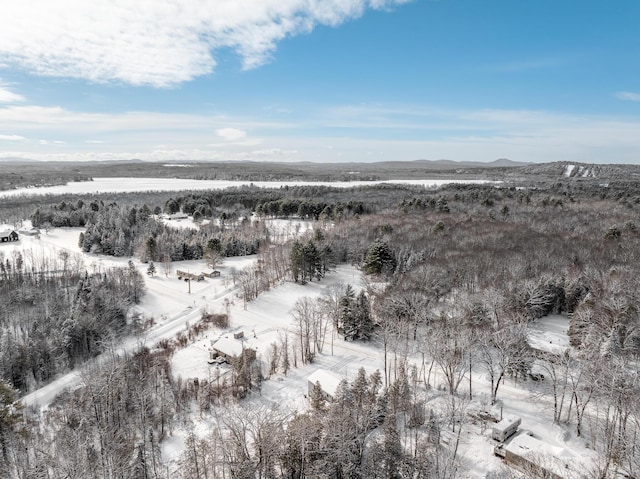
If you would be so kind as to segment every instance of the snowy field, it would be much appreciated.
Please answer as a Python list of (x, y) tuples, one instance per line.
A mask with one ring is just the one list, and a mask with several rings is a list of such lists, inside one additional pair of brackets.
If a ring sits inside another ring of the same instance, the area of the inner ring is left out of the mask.
[(65, 185), (24, 188), (0, 192), (0, 197), (24, 196), (71, 194), (124, 193), (131, 192), (162, 191), (203, 190), (220, 190), (228, 188), (252, 185), (263, 188), (274, 188), (300, 186), (329, 186), (341, 188), (346, 188), (384, 183), (417, 185), (427, 187), (434, 187), (452, 183), (472, 184), (501, 183), (487, 180), (435, 179), (368, 181), (336, 182), (279, 181), (258, 181), (252, 182), (244, 181), (202, 180), (163, 178), (112, 178), (96, 177), (92, 181), (70, 182)]

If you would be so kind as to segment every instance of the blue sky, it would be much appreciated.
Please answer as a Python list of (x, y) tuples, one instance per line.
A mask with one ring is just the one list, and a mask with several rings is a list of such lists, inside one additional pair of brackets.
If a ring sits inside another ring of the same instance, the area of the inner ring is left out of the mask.
[(153, 160), (362, 161), (437, 159), (488, 161), (494, 160), (635, 163), (640, 159), (640, 3), (632, 0), (601, 1), (511, 0), (190, 0), (14, 1), (10, 0), (0, 19), (0, 157), (21, 157), (43, 160), (140, 159)]

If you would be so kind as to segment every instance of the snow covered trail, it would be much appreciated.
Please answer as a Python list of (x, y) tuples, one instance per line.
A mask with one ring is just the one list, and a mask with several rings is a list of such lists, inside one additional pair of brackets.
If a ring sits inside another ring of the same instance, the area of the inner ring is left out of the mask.
[[(188, 328), (188, 324), (193, 324), (199, 320), (202, 314), (200, 308), (187, 308), (186, 312), (182, 313), (162, 324), (157, 325), (139, 336), (127, 337), (120, 346), (104, 352), (81, 367), (62, 376), (50, 383), (24, 396), (21, 400), (26, 407), (43, 408), (50, 404), (61, 392), (77, 387), (81, 384), (87, 371), (103, 364), (115, 355), (119, 357), (136, 352), (144, 345), (153, 344), (162, 339), (169, 339)], [(221, 303), (237, 291), (238, 286), (232, 286), (215, 295), (215, 303)]]

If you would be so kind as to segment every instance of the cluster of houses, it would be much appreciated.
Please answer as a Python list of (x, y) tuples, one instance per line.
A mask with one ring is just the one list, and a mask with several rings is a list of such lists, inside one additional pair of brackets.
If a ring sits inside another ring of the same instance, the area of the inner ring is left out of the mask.
[(204, 281), (205, 277), (212, 278), (219, 277), (221, 273), (217, 270), (208, 273), (206, 272), (196, 273), (192, 273), (180, 270), (177, 270), (176, 273), (178, 279), (188, 281), (192, 280), (193, 281)]
[[(210, 350), (209, 364), (223, 364), (238, 358), (249, 345), (251, 341), (247, 341), (243, 331), (238, 331), (221, 337), (212, 343)], [(330, 371), (322, 369), (318, 369), (307, 378), (308, 395), (311, 396), (314, 387), (319, 384), (323, 395), (325, 399), (330, 401), (334, 399), (339, 386), (343, 378), (336, 374)]]

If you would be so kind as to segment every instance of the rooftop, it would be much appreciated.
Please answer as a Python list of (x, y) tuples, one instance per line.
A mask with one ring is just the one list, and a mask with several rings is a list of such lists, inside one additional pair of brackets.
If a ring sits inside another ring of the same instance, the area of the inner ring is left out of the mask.
[(317, 382), (319, 382), (323, 392), (334, 397), (339, 385), (342, 381), (342, 378), (331, 372), (327, 370), (318, 369), (308, 377), (308, 381), (314, 384)]

